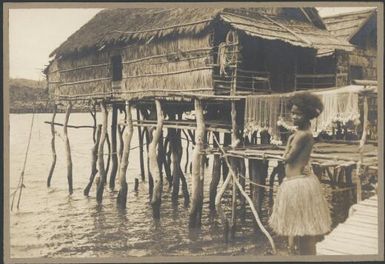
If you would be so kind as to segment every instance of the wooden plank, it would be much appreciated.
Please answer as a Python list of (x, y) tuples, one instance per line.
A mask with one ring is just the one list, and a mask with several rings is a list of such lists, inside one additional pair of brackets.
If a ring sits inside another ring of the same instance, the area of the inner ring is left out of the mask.
[(346, 253), (338, 251), (338, 250), (326, 248), (322, 247), (324, 246), (319, 246), (317, 243), (316, 254), (319, 255), (345, 255)]
[(348, 227), (350, 226), (344, 227), (346, 226), (341, 226), (338, 231), (340, 231), (344, 233), (346, 232), (347, 233), (359, 235), (363, 237), (369, 237), (373, 238), (378, 239), (378, 232), (376, 232), (369, 230), (361, 230), (356, 228)]
[(332, 236), (334, 237), (329, 237), (328, 240), (332, 240), (332, 241), (344, 243), (348, 243), (355, 246), (365, 248), (369, 248), (377, 250), (378, 248), (377, 243), (368, 243), (360, 239), (358, 239), (352, 240), (352, 239), (341, 236)]
[(377, 220), (376, 218), (376, 222), (367, 222), (359, 220), (353, 219), (349, 219), (343, 224), (355, 226), (368, 228), (370, 229), (374, 229), (378, 230), (378, 225)]
[(372, 224), (364, 223), (356, 221), (352, 221), (350, 219), (348, 223), (347, 221), (344, 223), (340, 225), (345, 225), (353, 227), (351, 228), (364, 229), (375, 230), (377, 233), (378, 227), (378, 225), (376, 224)]
[(371, 216), (372, 217), (356, 214), (358, 215), (354, 215), (348, 218), (346, 222), (349, 221), (364, 223), (366, 223), (372, 225), (377, 225), (378, 223), (378, 218)]
[[(350, 217), (357, 216), (355, 215), (360, 216), (372, 218), (376, 218), (377, 220), (378, 216), (378, 215), (377, 211), (371, 211), (355, 210), (357, 211), (352, 211), (352, 216)], [(377, 221), (376, 219), (375, 221)]]
[(378, 231), (378, 229), (377, 225), (372, 225), (364, 223), (349, 221), (349, 222), (341, 224), (340, 223), (341, 227), (339, 228), (354, 230), (352, 231), (362, 232), (363, 234), (364, 235), (368, 233), (372, 233), (376, 235), (377, 235)]
[(365, 225), (368, 226), (376, 226), (378, 225), (377, 221), (370, 221), (370, 219), (358, 218), (353, 218), (346, 220), (344, 224), (350, 225), (349, 224), (355, 225), (354, 224), (361, 226)]
[(378, 207), (378, 203), (377, 201), (369, 200), (365, 200), (361, 202), (358, 204), (374, 207)]
[(323, 247), (332, 249), (336, 249), (342, 252), (346, 252), (346, 254), (359, 255), (373, 254), (377, 254), (378, 252), (378, 250), (370, 248), (366, 248), (358, 247), (349, 243), (333, 241), (334, 240), (325, 240), (323, 246)]
[(377, 208), (369, 207), (362, 208), (362, 207), (358, 209), (356, 207), (352, 207), (352, 209), (350, 210), (352, 213), (352, 215), (357, 214), (362, 214), (377, 217), (378, 213), (378, 212)]
[(358, 240), (363, 241), (368, 244), (373, 244), (378, 245), (378, 239), (370, 237), (362, 237), (361, 235), (353, 234), (341, 231), (337, 230), (339, 231), (334, 232), (334, 231), (330, 234), (324, 237), (327, 239), (331, 236), (336, 237), (343, 237), (352, 240)]
[(377, 212), (377, 208), (375, 207), (370, 207), (360, 204), (356, 204), (351, 207), (355, 208), (353, 210), (357, 211), (370, 212)]
[(378, 201), (377, 200), (369, 199), (365, 199), (365, 200), (361, 202), (363, 203), (374, 204), (378, 204)]

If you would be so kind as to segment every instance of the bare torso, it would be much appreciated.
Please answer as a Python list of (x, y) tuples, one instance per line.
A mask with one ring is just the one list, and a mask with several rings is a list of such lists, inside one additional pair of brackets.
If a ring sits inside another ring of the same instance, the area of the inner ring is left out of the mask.
[(304, 169), (308, 164), (310, 157), (314, 141), (312, 135), (312, 133), (308, 130), (299, 130), (289, 137), (285, 152), (283, 157), (284, 157), (286, 163), (285, 166), (285, 174), (287, 178), (300, 175), (304, 173)]

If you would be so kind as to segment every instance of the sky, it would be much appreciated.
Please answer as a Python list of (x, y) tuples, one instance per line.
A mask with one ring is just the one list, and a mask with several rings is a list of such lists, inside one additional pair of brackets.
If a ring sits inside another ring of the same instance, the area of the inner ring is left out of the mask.
[[(43, 68), (49, 63), (49, 54), (78, 29), (87, 22), (97, 13), (102, 9), (66, 8), (36, 8), (30, 9), (10, 9), (9, 12), (9, 72), (11, 78), (22, 78), (36, 80), (43, 80), (44, 76), (42, 73)], [(320, 16), (325, 16), (367, 9), (367, 7), (356, 7), (344, 8), (346, 7), (332, 8), (318, 8)]]

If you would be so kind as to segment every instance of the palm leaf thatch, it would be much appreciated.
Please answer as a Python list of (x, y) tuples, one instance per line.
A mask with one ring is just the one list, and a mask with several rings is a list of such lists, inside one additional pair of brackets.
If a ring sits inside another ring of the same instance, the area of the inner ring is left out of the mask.
[(217, 31), (231, 29), (243, 32), (253, 37), (284, 42), (296, 46), (317, 49), (326, 48), (348, 50), (352, 47), (345, 41), (334, 38), (326, 30), (316, 10), (312, 8), (172, 8), (165, 9), (158, 8), (132, 8), (122, 9), (103, 10), (82, 27), (50, 54), (54, 58), (45, 71), (49, 82), (49, 89), (55, 96), (72, 95), (87, 97), (112, 94), (112, 71), (111, 56), (122, 56), (122, 79), (119, 84), (119, 97), (124, 98), (140, 97), (158, 90), (163, 94), (169, 91), (210, 91), (214, 93), (213, 76), (218, 48), (214, 42), (218, 35)]

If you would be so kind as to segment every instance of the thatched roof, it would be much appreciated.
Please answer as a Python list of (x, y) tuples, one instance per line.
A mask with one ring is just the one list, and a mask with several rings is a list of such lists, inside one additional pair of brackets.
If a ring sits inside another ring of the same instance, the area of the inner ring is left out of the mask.
[(363, 27), (367, 22), (377, 14), (376, 9), (368, 9), (370, 10), (365, 10), (357, 12), (353, 12), (336, 15), (324, 17), (323, 19), (329, 32), (338, 38), (350, 41)]
[(353, 47), (346, 41), (340, 40), (334, 37), (328, 32), (313, 25), (305, 22), (295, 20), (291, 20), (281, 17), (271, 17), (262, 14), (253, 17), (253, 18), (241, 16), (223, 12), (219, 15), (224, 21), (230, 23), (231, 26), (242, 31), (251, 36), (264, 38), (265, 39), (278, 40), (286, 42), (296, 46), (316, 48), (317, 50), (324, 49), (333, 49), (352, 50)]
[[(121, 9), (103, 10), (71, 36), (61, 45), (51, 53), (51, 56), (61, 56), (85, 51), (100, 50), (108, 46), (119, 45), (126, 45), (135, 41), (148, 41), (155, 38), (161, 38), (175, 33), (180, 34), (196, 34), (203, 31), (216, 22), (221, 21), (229, 24), (236, 28), (245, 32), (250, 35), (268, 39), (275, 39), (287, 42), (293, 45), (316, 48), (350, 49), (349, 43), (331, 37), (326, 30), (315, 8), (283, 8), (288, 15), (284, 17), (271, 15), (264, 15), (260, 8), (248, 8), (246, 19), (233, 14), (230, 18), (228, 12), (233, 13), (234, 9), (218, 8), (174, 8), (162, 9), (130, 8), (128, 9)], [(302, 22), (292, 17), (302, 16), (306, 22)]]

